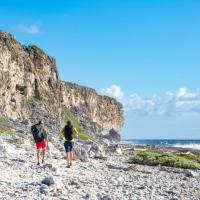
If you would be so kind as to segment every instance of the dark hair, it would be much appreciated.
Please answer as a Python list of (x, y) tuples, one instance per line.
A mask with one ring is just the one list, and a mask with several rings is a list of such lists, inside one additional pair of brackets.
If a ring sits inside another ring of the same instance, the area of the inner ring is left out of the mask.
[(71, 124), (72, 126), (71, 121), (67, 121), (67, 125), (71, 126)]
[(40, 120), (37, 124), (38, 125), (40, 125), (44, 122), (41, 121)]

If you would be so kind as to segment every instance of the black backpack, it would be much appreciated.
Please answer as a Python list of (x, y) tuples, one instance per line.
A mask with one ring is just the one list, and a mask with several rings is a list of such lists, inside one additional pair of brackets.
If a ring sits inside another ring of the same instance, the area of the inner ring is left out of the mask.
[(64, 136), (67, 141), (71, 141), (73, 138), (73, 126), (66, 125), (65, 128), (64, 132)]
[(33, 136), (35, 142), (39, 142), (43, 141), (41, 137), (39, 137), (39, 130), (37, 129), (37, 125), (33, 125), (32, 127), (31, 125), (31, 132)]

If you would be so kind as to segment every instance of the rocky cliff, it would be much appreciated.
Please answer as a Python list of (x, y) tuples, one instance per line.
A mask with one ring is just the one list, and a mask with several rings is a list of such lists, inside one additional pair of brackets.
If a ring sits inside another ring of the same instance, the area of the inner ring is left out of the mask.
[(56, 125), (59, 130), (61, 124), (68, 118), (68, 119), (72, 117), (79, 129), (95, 136), (100, 135), (104, 135), (110, 132), (110, 131), (119, 132), (123, 125), (123, 109), (121, 104), (114, 99), (109, 97), (99, 95), (95, 90), (74, 84), (60, 81), (56, 65), (56, 60), (52, 57), (47, 55), (39, 48), (35, 46), (23, 46), (10, 34), (0, 31), (0, 109), (1, 115), (14, 119), (18, 119), (22, 120), (29, 119), (33, 122), (39, 119), (43, 119), (53, 126)]

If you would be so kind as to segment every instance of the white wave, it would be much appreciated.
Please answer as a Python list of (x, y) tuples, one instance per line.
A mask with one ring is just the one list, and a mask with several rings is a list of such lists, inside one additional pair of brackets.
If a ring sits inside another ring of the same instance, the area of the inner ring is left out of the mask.
[(122, 139), (121, 144), (133, 144), (133, 142), (131, 141), (123, 140)]
[(174, 147), (186, 148), (197, 149), (195, 150), (200, 150), (200, 144), (191, 143), (189, 144), (175, 144)]

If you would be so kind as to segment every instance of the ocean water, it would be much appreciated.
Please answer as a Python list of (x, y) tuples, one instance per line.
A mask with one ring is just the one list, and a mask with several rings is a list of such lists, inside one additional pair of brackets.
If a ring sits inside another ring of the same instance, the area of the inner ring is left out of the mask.
[(149, 139), (147, 140), (122, 140), (122, 144), (126, 144), (141, 145), (145, 145), (143, 146), (149, 145), (153, 145), (157, 147), (175, 147), (188, 148), (200, 150), (200, 140), (178, 140), (172, 139), (174, 140), (166, 139), (160, 139), (152, 140), (154, 139)]

